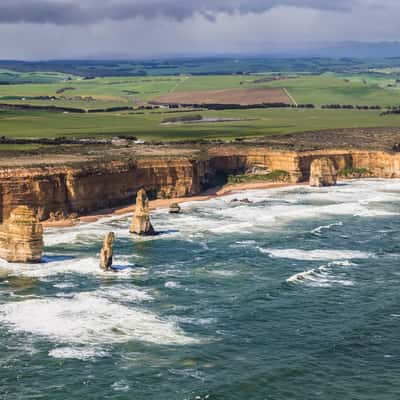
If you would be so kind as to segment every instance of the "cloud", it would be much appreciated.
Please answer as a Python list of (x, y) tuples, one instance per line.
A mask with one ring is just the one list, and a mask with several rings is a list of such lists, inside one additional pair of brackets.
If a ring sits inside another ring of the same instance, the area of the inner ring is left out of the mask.
[(303, 49), (317, 48), (330, 43), (354, 41), (362, 42), (393, 41), (400, 37), (398, 18), (400, 7), (399, 0), (174, 0), (0, 0), (0, 59), (99, 58), (156, 58), (160, 56), (192, 56), (238, 54), (296, 54)]
[(260, 14), (275, 8), (284, 6), (322, 10), (345, 11), (351, 9), (352, 4), (355, 0), (227, 0), (100, 0), (0, 0), (0, 23), (30, 23), (39, 24), (48, 23), (58, 25), (77, 25), (98, 23), (105, 20), (122, 21), (137, 18), (153, 19), (161, 16), (181, 21), (199, 14), (209, 20), (215, 20), (217, 14), (225, 13), (232, 14), (237, 13), (242, 15), (251, 13)]

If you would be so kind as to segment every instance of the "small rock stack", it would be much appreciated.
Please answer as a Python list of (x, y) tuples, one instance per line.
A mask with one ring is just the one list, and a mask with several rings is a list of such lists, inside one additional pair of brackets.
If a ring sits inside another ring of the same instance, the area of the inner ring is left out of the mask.
[(181, 208), (179, 204), (177, 203), (172, 203), (169, 208), (169, 213), (172, 214), (179, 214), (181, 212)]
[(115, 235), (112, 231), (106, 235), (101, 252), (100, 257), (100, 268), (105, 271), (109, 271), (111, 269), (113, 261), (113, 244), (115, 239)]
[(150, 218), (149, 201), (145, 189), (140, 189), (137, 194), (136, 205), (135, 213), (130, 227), (130, 233), (141, 235), (148, 236), (157, 235), (151, 223)]
[(12, 211), (9, 218), (0, 228), (0, 257), (8, 262), (23, 263), (37, 263), (41, 261), (43, 250), (43, 228), (34, 211), (30, 208), (26, 206), (19, 206)]
[(310, 176), (310, 186), (317, 187), (334, 186), (337, 182), (337, 172), (333, 162), (331, 159), (325, 157), (323, 158), (319, 158), (315, 160), (311, 163)]

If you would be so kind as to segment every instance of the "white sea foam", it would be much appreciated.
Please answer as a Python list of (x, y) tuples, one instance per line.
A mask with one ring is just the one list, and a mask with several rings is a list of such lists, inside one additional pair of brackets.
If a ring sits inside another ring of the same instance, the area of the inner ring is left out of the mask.
[(333, 284), (338, 284), (344, 286), (352, 286), (354, 285), (353, 281), (349, 280), (339, 279), (333, 274), (334, 268), (338, 266), (345, 267), (353, 266), (356, 265), (348, 260), (342, 261), (335, 261), (330, 263), (326, 265), (323, 265), (318, 268), (310, 269), (293, 275), (287, 278), (286, 282), (291, 283), (307, 283), (312, 286), (325, 287), (329, 287)]
[[(293, 220), (315, 218), (333, 215), (344, 215), (366, 217), (395, 215), (391, 210), (385, 210), (382, 204), (386, 201), (397, 200), (400, 189), (400, 180), (392, 180), (388, 183), (383, 180), (372, 180), (368, 181), (356, 181), (330, 188), (321, 188), (295, 187), (245, 191), (203, 202), (192, 202), (183, 204), (184, 213), (179, 217), (179, 227), (175, 230), (171, 230), (175, 223), (176, 219), (170, 216), (165, 209), (153, 212), (153, 221), (156, 229), (167, 232), (162, 235), (146, 238), (134, 238), (128, 233), (129, 215), (105, 218), (90, 224), (86, 224), (64, 229), (51, 229), (45, 232), (45, 244), (49, 247), (60, 244), (92, 244), (97, 241), (100, 245), (105, 234), (111, 230), (115, 231), (118, 238), (130, 239), (140, 241), (150, 240), (155, 241), (177, 237), (187, 239), (193, 236), (201, 237), (210, 232), (216, 234), (225, 234), (234, 232), (251, 233), (256, 229), (268, 230), (277, 229)], [(251, 200), (253, 204), (229, 203), (235, 197), (240, 199), (247, 198)], [(353, 196), (356, 191), (357, 197)], [(326, 228), (322, 225), (321, 230)]]
[(139, 302), (150, 301), (154, 299), (149, 293), (148, 290), (142, 289), (135, 287), (126, 287), (113, 285), (112, 287), (102, 287), (96, 291), (96, 295), (115, 301), (120, 301)]
[(325, 250), (312, 250), (290, 249), (270, 249), (258, 248), (261, 252), (269, 255), (275, 258), (285, 258), (290, 259), (311, 261), (316, 260), (334, 260), (357, 259), (364, 259), (368, 258), (373, 257), (372, 253), (363, 252), (354, 250), (333, 250), (329, 249)]
[(85, 347), (81, 348), (77, 347), (62, 347), (51, 350), (48, 354), (52, 357), (59, 359), (72, 359), (87, 360), (104, 357), (108, 356), (109, 353), (103, 350), (89, 347)]
[(54, 284), (54, 287), (57, 288), (61, 289), (72, 288), (76, 286), (74, 284), (69, 282), (64, 282), (66, 283), (62, 283)]
[(111, 387), (112, 387), (113, 390), (119, 392), (128, 392), (130, 388), (130, 387), (127, 381), (125, 380), (119, 380), (121, 381), (114, 382)]
[(318, 235), (320, 235), (323, 231), (328, 230), (336, 226), (343, 226), (343, 223), (341, 222), (337, 222), (327, 225), (323, 225), (316, 228), (311, 231), (311, 233)]
[(76, 295), (72, 298), (55, 298), (35, 299), (5, 304), (0, 306), (0, 322), (13, 330), (46, 337), (58, 343), (64, 343), (72, 345), (86, 345), (95, 350), (102, 345), (127, 342), (133, 340), (142, 341), (164, 345), (182, 345), (196, 343), (196, 340), (189, 337), (174, 323), (160, 319), (155, 314), (123, 305), (99, 296), (95, 293), (85, 292)]
[(221, 277), (233, 277), (237, 275), (238, 273), (235, 271), (228, 270), (224, 270), (220, 269), (222, 270), (214, 270), (210, 271), (211, 276), (212, 275), (215, 275)]
[[(134, 274), (142, 274), (146, 271), (142, 268), (127, 268), (117, 272), (105, 272), (100, 269), (98, 258), (92, 257), (85, 258), (75, 258), (52, 262), (52, 261), (41, 264), (20, 264), (8, 263), (0, 259), (0, 269), (12, 275), (33, 277), (40, 278), (44, 278), (58, 275), (59, 274), (71, 274), (100, 275), (106, 277), (118, 279), (130, 278)], [(119, 262), (118, 256), (115, 260), (115, 265), (117, 265), (129, 267), (131, 264), (126, 261)]]
[(181, 288), (182, 287), (180, 283), (179, 282), (169, 281), (164, 284), (165, 289), (166, 288), (170, 289), (174, 289)]

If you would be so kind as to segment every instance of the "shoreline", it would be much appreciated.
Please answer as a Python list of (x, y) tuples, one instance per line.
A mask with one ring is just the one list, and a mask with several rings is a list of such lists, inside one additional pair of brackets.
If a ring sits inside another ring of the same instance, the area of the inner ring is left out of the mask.
[[(215, 198), (226, 196), (233, 193), (247, 190), (268, 189), (288, 187), (305, 185), (307, 183), (290, 183), (274, 182), (266, 183), (261, 182), (259, 183), (246, 183), (231, 185), (227, 185), (220, 187), (210, 189), (200, 194), (186, 197), (166, 199), (158, 199), (150, 201), (150, 210), (162, 209), (169, 208), (171, 204), (176, 203), (182, 204), (194, 201), (206, 201)], [(117, 207), (103, 210), (90, 214), (86, 216), (82, 216), (76, 219), (65, 219), (54, 221), (44, 221), (42, 226), (46, 229), (51, 228), (64, 228), (77, 226), (83, 224), (92, 223), (104, 218), (132, 213), (135, 211), (135, 205), (131, 205), (129, 206)]]

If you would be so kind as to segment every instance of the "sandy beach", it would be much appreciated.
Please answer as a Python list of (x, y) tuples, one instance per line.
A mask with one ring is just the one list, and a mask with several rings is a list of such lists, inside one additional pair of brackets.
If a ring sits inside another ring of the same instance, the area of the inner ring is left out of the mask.
[[(246, 190), (278, 188), (302, 185), (304, 184), (284, 183), (261, 183), (247, 183), (231, 185), (226, 185), (222, 187), (210, 189), (199, 195), (179, 198), (163, 199), (159, 199), (150, 201), (150, 210), (169, 208), (172, 203), (183, 203), (195, 201), (205, 201), (217, 197), (225, 196), (237, 192)], [(102, 210), (85, 216), (74, 219), (67, 219), (55, 221), (47, 221), (43, 222), (44, 228), (62, 228), (74, 226), (81, 224), (96, 222), (100, 219), (107, 217), (132, 213), (135, 211), (135, 205), (119, 207)]]

